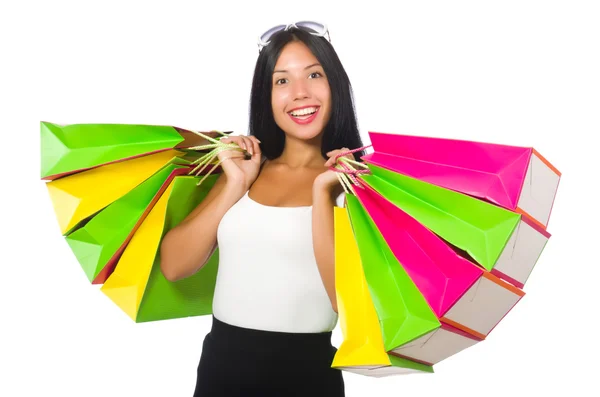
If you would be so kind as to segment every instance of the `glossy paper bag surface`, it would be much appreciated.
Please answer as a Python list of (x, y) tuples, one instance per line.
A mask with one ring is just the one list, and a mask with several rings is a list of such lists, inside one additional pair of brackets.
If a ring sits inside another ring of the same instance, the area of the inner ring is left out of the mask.
[(171, 149), (184, 140), (180, 133), (174, 127), (166, 126), (115, 124), (75, 124), (63, 126), (52, 123), (42, 122), (40, 127), (42, 152), (41, 161), (41, 176), (44, 178), (90, 168), (123, 159), (144, 155), (163, 150)]
[(423, 296), (394, 256), (381, 235), (355, 196), (347, 195), (347, 205), (365, 276), (379, 320), (386, 351), (392, 350), (439, 328), (441, 324)]
[(508, 209), (528, 216), (543, 228), (547, 227), (560, 179), (562, 174), (533, 148), (462, 140), (373, 132), (368, 132), (375, 152), (363, 157), (364, 162), (375, 165), (443, 187), (485, 200)]
[(167, 164), (182, 152), (171, 150), (118, 163), (111, 164), (68, 176), (63, 178), (46, 183), (47, 188), (54, 207), (55, 212), (62, 234), (65, 235), (72, 231), (80, 222), (93, 215), (129, 192), (150, 177)]
[(401, 209), (429, 229), (448, 242), (465, 251), (480, 265), (489, 271), (494, 267), (521, 219), (521, 215), (478, 199), (409, 177), (375, 166), (368, 166), (373, 175), (365, 175), (361, 179), (386, 199)]
[(198, 205), (202, 202), (219, 176), (213, 175), (206, 178), (202, 184), (197, 186), (199, 177), (179, 176), (175, 177), (168, 188), (134, 235), (120, 259), (112, 275), (106, 280), (101, 290), (129, 315), (135, 322), (141, 322), (161, 320), (208, 314), (212, 313), (212, 304), (218, 264), (218, 251), (214, 253), (207, 263), (194, 275), (175, 282), (168, 281), (161, 272), (159, 250), (162, 239), (167, 232), (177, 225)]
[(338, 311), (343, 337), (343, 341), (335, 355), (332, 367), (368, 376), (377, 377), (422, 372), (434, 372), (432, 367), (386, 353), (377, 315), (364, 274), (359, 253), (346, 208), (334, 207), (335, 227), (335, 268), (336, 290)]
[(173, 164), (169, 164), (119, 199), (109, 205), (98, 213), (84, 226), (76, 230), (65, 238), (73, 251), (89, 280), (95, 284), (103, 283), (112, 271), (124, 246), (136, 231), (139, 226), (175, 175), (187, 173), (190, 168)]

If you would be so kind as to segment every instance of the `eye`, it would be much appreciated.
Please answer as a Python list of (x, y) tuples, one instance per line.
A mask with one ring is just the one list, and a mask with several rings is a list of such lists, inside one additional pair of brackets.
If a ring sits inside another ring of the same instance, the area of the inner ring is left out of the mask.
[(311, 78), (323, 77), (321, 76), (323, 75), (319, 72), (313, 72), (308, 76)]
[(287, 79), (283, 78), (276, 80), (275, 84), (278, 85), (285, 84), (283, 83), (287, 82)]

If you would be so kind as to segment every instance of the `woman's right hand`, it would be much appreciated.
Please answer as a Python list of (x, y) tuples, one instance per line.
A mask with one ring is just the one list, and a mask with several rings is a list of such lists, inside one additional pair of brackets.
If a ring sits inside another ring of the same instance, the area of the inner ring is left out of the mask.
[(218, 155), (223, 171), (227, 177), (227, 184), (234, 188), (239, 188), (241, 194), (246, 192), (257, 178), (259, 173), (262, 156), (260, 148), (260, 142), (255, 136), (230, 136), (219, 141), (225, 143), (235, 143), (251, 155), (249, 159), (241, 152), (234, 150), (221, 151)]

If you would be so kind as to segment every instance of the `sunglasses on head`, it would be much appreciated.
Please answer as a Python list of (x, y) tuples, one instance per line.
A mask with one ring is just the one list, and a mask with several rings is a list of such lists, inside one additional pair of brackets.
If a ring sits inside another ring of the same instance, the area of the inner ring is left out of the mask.
[(264, 47), (268, 45), (273, 35), (281, 31), (288, 30), (291, 28), (294, 28), (306, 31), (316, 36), (323, 37), (327, 36), (328, 41), (331, 41), (328, 30), (326, 25), (318, 22), (310, 21), (302, 21), (284, 25), (278, 25), (268, 30), (260, 36), (259, 35), (258, 42), (259, 52)]

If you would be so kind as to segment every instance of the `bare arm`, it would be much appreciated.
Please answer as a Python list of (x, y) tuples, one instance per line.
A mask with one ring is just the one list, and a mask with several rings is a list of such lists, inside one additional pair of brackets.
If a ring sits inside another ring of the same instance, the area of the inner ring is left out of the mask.
[(160, 248), (160, 262), (161, 270), (166, 278), (170, 281), (176, 281), (190, 276), (197, 272), (208, 260), (217, 248), (217, 228), (224, 214), (237, 202), (244, 192), (239, 188), (235, 188), (233, 184), (227, 184), (227, 176), (223, 174), (219, 178), (204, 200), (177, 226), (169, 231), (163, 239)]
[(193, 275), (205, 265), (217, 247), (217, 232), (218, 226), (226, 212), (243, 196), (258, 175), (261, 158), (261, 153), (258, 140), (254, 137), (244, 137), (238, 136), (222, 139), (224, 143), (234, 142), (251, 154), (251, 158), (247, 160), (236, 156), (230, 151), (224, 151), (218, 154), (224, 172), (219, 178), (206, 197), (179, 225), (169, 231), (163, 238), (160, 248), (160, 262), (161, 270), (166, 279), (170, 281), (176, 281)]
[[(313, 244), (315, 256), (320, 274), (327, 293), (329, 297), (334, 311), (338, 313), (336, 289), (335, 288), (335, 240), (334, 215), (335, 197), (343, 191), (335, 172), (329, 170), (317, 176), (313, 184), (313, 205), (312, 222)], [(342, 149), (334, 150), (327, 153), (329, 159), (325, 163), (325, 167), (332, 166), (335, 162), (335, 155), (348, 151), (347, 147)], [(353, 154), (349, 154), (344, 156), (354, 160)]]
[(335, 202), (331, 190), (319, 184), (315, 184), (313, 188), (313, 202), (312, 223), (313, 243), (315, 256), (320, 274), (334, 311), (338, 313), (335, 285), (335, 261), (334, 238), (334, 210)]

